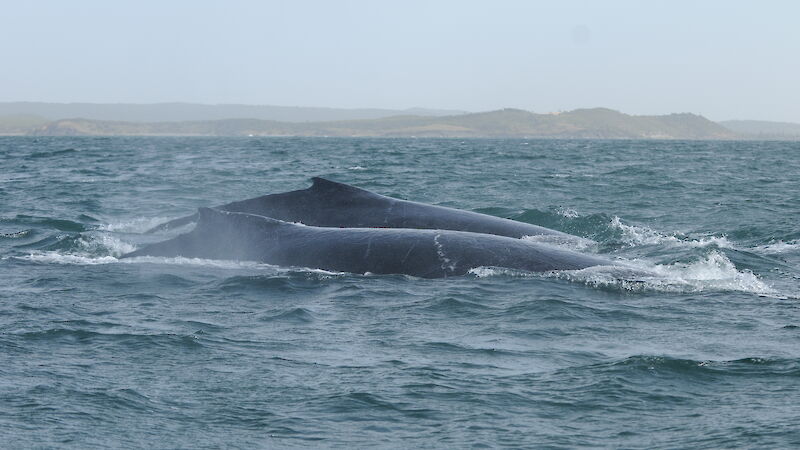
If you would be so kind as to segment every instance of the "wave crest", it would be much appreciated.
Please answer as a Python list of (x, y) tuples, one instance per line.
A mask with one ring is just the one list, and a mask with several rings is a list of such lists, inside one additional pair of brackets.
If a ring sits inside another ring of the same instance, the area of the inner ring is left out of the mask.
[(625, 224), (618, 216), (614, 216), (608, 226), (611, 230), (615, 230), (621, 233), (620, 239), (625, 244), (629, 246), (652, 245), (665, 245), (682, 246), (690, 248), (701, 248), (710, 247), (734, 249), (734, 244), (724, 236), (712, 236), (693, 239), (686, 237), (679, 237), (680, 233), (665, 234), (644, 226), (638, 226)]

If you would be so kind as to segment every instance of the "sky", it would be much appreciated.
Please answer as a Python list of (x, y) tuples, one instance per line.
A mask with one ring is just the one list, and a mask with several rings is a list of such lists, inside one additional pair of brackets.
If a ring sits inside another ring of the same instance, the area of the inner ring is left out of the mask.
[(403, 109), (413, 107), (482, 111), (513, 107), (541, 113), (591, 107), (607, 107), (631, 114), (699, 113), (713, 120), (748, 119), (800, 122), (800, 1), (655, 1), (528, 1), (410, 0), (174, 1), (0, 0), (0, 101), (131, 103), (181, 102)]

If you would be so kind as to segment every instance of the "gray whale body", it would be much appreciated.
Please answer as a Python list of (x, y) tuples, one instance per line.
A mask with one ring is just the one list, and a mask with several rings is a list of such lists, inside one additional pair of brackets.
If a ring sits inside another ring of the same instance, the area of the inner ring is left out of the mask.
[[(312, 186), (306, 189), (263, 196), (214, 207), (219, 210), (253, 214), (290, 222), (299, 222), (310, 226), (354, 228), (399, 228), (451, 230), (490, 234), (516, 238), (539, 235), (571, 236), (561, 232), (531, 224), (474, 212), (396, 199), (345, 184), (314, 177)], [(196, 214), (162, 224), (148, 231), (152, 232), (184, 225), (198, 220)]]
[(535, 242), (496, 235), (450, 230), (367, 228), (336, 228), (308, 226), (252, 214), (202, 208), (198, 210), (197, 224), (192, 231), (169, 240), (144, 247), (121, 257), (149, 256), (184, 257), (254, 261), (283, 266), (292, 266), (343, 272), (383, 274), (404, 274), (427, 278), (434, 278), (465, 274), (473, 268), (489, 266), (539, 272), (558, 270), (575, 270), (598, 265), (614, 265), (611, 261)]

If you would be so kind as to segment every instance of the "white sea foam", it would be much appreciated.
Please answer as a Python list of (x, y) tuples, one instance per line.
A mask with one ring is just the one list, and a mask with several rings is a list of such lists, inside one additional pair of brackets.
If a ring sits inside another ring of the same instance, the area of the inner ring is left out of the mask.
[(483, 266), (470, 269), (468, 273), (479, 278), (488, 278), (498, 276), (505, 276), (527, 278), (539, 277), (542, 275), (536, 273), (513, 269), (498, 267), (487, 267)]
[(737, 291), (770, 296), (779, 295), (776, 291), (749, 270), (738, 270), (723, 253), (712, 251), (703, 258), (689, 263), (678, 263), (666, 265), (651, 264), (644, 261), (627, 261), (622, 266), (595, 266), (580, 270), (569, 270), (540, 273), (531, 273), (500, 268), (484, 267), (475, 268), (469, 272), (477, 277), (510, 276), (556, 278), (585, 284), (596, 287), (614, 287), (629, 291), (694, 292), (717, 291)]
[(221, 260), (216, 260), (197, 258), (171, 257), (137, 257), (121, 260), (121, 262), (130, 263), (152, 263), (156, 264), (181, 265), (209, 267), (230, 270), (241, 270), (246, 269), (251, 271), (255, 270), (260, 275), (266, 275), (270, 276), (277, 275), (303, 274), (312, 275), (318, 278), (326, 279), (344, 276), (351, 276), (351, 273), (330, 271), (326, 270), (303, 267), (290, 267), (280, 266), (251, 261)]
[(258, 270), (259, 273), (274, 274), (287, 274), (298, 273), (311, 274), (325, 278), (329, 278), (342, 276), (353, 275), (348, 273), (301, 267), (286, 267), (251, 261), (227, 260), (219, 260), (199, 258), (141, 256), (117, 260), (118, 262), (128, 264), (139, 264), (143, 263), (188, 266), (208, 267), (227, 270)]
[(579, 217), (579, 213), (574, 209), (570, 208), (560, 207), (556, 210), (556, 213), (564, 217), (569, 218), (575, 218)]
[(779, 240), (768, 244), (756, 247), (752, 250), (755, 252), (765, 254), (780, 254), (794, 252), (800, 250), (800, 241), (794, 240), (787, 242), (781, 241), (783, 240)]
[(46, 263), (87, 265), (106, 264), (117, 262), (119, 256), (135, 250), (135, 246), (106, 233), (87, 233), (79, 236), (74, 242), (74, 247), (68, 250), (52, 251), (32, 251), (29, 255), (18, 257), (25, 260)]
[(548, 244), (572, 250), (582, 251), (597, 246), (597, 242), (591, 239), (570, 235), (532, 235), (530, 236), (523, 236), (522, 239), (531, 242)]
[(27, 255), (16, 257), (18, 259), (48, 264), (85, 265), (118, 264), (155, 264), (208, 267), (231, 270), (254, 269), (276, 273), (290, 273), (301, 272), (333, 277), (350, 274), (319, 269), (288, 267), (283, 267), (251, 261), (223, 260), (217, 260), (200, 258), (178, 257), (166, 257), (144, 256), (121, 259), (113, 256), (91, 256), (76, 254), (67, 254), (54, 251), (34, 251)]
[(105, 233), (98, 233), (94, 234), (84, 234), (75, 242), (79, 245), (77, 250), (70, 253), (93, 255), (108, 255), (117, 257), (130, 252), (134, 251), (136, 247), (113, 236)]
[(219, 260), (200, 258), (180, 257), (137, 256), (118, 260), (118, 262), (128, 264), (138, 264), (142, 263), (176, 265), (201, 266), (220, 268), (225, 269), (269, 268), (276, 267), (266, 264), (250, 261), (226, 260)]
[(18, 239), (28, 237), (31, 233), (32, 230), (23, 230), (19, 231), (10, 233), (0, 233), (0, 237), (6, 238), (9, 239)]
[(111, 256), (90, 256), (74, 254), (66, 254), (53, 251), (34, 251), (27, 255), (16, 257), (20, 259), (39, 263), (52, 264), (85, 265), (90, 265), (107, 264), (119, 262), (118, 258)]
[[(319, 269), (282, 267), (251, 261), (218, 260), (198, 258), (142, 256), (122, 259), (118, 257), (136, 250), (136, 246), (122, 240), (107, 232), (96, 232), (83, 233), (70, 242), (69, 249), (41, 251), (36, 249), (25, 255), (13, 258), (47, 264), (94, 265), (107, 264), (139, 264), (143, 263), (177, 265), (202, 266), (224, 269), (256, 269), (282, 273), (297, 272), (313, 273), (318, 275), (331, 276), (343, 275), (342, 273)], [(118, 223), (117, 229), (134, 227), (139, 229), (148, 228), (152, 222), (160, 223), (159, 219), (152, 221), (144, 221), (136, 220), (132, 222)]]
[(689, 263), (677, 263), (666, 265), (651, 264), (641, 261), (631, 261), (632, 266), (643, 271), (646, 275), (617, 278), (601, 268), (589, 268), (579, 271), (562, 273), (564, 277), (596, 286), (618, 286), (627, 290), (649, 290), (669, 292), (739, 291), (762, 295), (776, 295), (776, 291), (749, 270), (739, 270), (722, 252), (712, 251), (700, 259)]
[(171, 218), (157, 217), (143, 217), (123, 221), (111, 222), (107, 224), (103, 224), (98, 227), (98, 230), (104, 231), (126, 233), (143, 233), (151, 229), (156, 226), (171, 220)]
[[(343, 276), (351, 274), (320, 269), (293, 267), (282, 267), (253, 261), (219, 260), (201, 258), (142, 256), (120, 259), (116, 256), (107, 255), (103, 256), (94, 255), (88, 252), (79, 251), (72, 253), (64, 253), (57, 251), (34, 251), (27, 255), (15, 257), (18, 259), (46, 264), (83, 265), (122, 264), (154, 264), (207, 267), (226, 270), (256, 269), (260, 272), (282, 274), (302, 272), (327, 277)], [(113, 246), (117, 246), (118, 240), (104, 240), (104, 242), (111, 242)], [(94, 244), (87, 244), (86, 249), (92, 248)], [(135, 248), (132, 246), (124, 252), (131, 251)], [(123, 247), (131, 245), (123, 243)]]
[(682, 239), (673, 234), (664, 234), (652, 229), (648, 227), (630, 225), (624, 224), (620, 218), (615, 216), (611, 221), (609, 225), (610, 228), (620, 230), (622, 234), (621, 238), (623, 242), (630, 246), (647, 245), (667, 245), (682, 246), (690, 248), (702, 248), (710, 246), (714, 246), (718, 248), (727, 248), (732, 249), (737, 247), (724, 236), (713, 236), (696, 239)]

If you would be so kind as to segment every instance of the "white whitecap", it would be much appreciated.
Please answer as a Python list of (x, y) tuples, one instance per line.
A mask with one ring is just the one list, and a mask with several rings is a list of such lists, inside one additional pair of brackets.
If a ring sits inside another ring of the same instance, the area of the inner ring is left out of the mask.
[(616, 268), (603, 266), (593, 267), (576, 271), (565, 271), (553, 272), (550, 276), (577, 281), (596, 286), (616, 286), (626, 290), (639, 291), (683, 292), (728, 291), (736, 291), (762, 295), (778, 295), (775, 290), (750, 270), (738, 270), (732, 262), (722, 252), (712, 251), (702, 258), (688, 263), (678, 263), (662, 265), (636, 260), (627, 262), (631, 269), (627, 272), (619, 272)]
[(753, 251), (757, 253), (768, 254), (780, 254), (794, 252), (800, 250), (800, 241), (794, 240), (787, 242), (781, 241), (783, 240), (779, 240), (765, 245), (755, 247)]
[(575, 218), (579, 217), (579, 214), (575, 209), (563, 207), (559, 207), (556, 211), (556, 213), (564, 217), (569, 218)]
[(480, 278), (503, 276), (553, 278), (586, 284), (595, 287), (611, 287), (628, 291), (643, 292), (651, 291), (658, 292), (679, 292), (736, 291), (768, 296), (781, 296), (778, 292), (749, 270), (740, 270), (723, 254), (714, 250), (701, 259), (688, 263), (678, 263), (662, 265), (639, 260), (625, 261), (623, 265), (595, 266), (579, 270), (567, 270), (538, 273), (492, 267), (480, 267), (471, 269), (470, 274)]
[(570, 250), (583, 251), (597, 246), (597, 242), (590, 239), (572, 235), (564, 234), (562, 235), (537, 235), (523, 236), (522, 239), (531, 242), (547, 244), (565, 248)]
[(134, 251), (136, 247), (113, 236), (105, 233), (82, 234), (77, 241), (78, 247), (75, 251), (71, 252), (79, 255), (94, 256), (92, 255), (104, 256), (108, 255), (117, 257), (130, 252)]
[(624, 243), (632, 247), (642, 245), (667, 245), (691, 248), (702, 248), (710, 246), (714, 246), (718, 248), (727, 248), (732, 249), (736, 248), (734, 244), (724, 236), (716, 236), (702, 237), (698, 239), (682, 239), (673, 234), (665, 234), (644, 226), (638, 226), (625, 224), (619, 217), (615, 216), (609, 224), (609, 228), (619, 230), (622, 232), (621, 238)]
[(142, 217), (132, 219), (112, 222), (98, 226), (98, 230), (103, 231), (126, 233), (143, 233), (171, 219), (172, 218), (156, 217)]
[(53, 251), (34, 251), (27, 255), (16, 257), (18, 259), (40, 263), (51, 264), (84, 265), (94, 265), (115, 263), (120, 260), (113, 256), (91, 256), (75, 254), (66, 254)]

